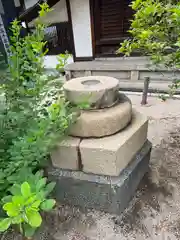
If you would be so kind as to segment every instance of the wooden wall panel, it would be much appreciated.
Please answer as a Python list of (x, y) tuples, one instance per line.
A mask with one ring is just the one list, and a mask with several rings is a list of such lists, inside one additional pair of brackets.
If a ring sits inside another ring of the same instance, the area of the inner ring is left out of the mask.
[(131, 0), (94, 0), (90, 1), (93, 2), (94, 8), (93, 12), (91, 11), (94, 17), (94, 21), (95, 41), (95, 53), (96, 55), (103, 54), (115, 54), (115, 53), (119, 46), (120, 42), (121, 42), (129, 36), (128, 29), (129, 31), (130, 23), (130, 19), (132, 19), (133, 12), (129, 5), (131, 1)]

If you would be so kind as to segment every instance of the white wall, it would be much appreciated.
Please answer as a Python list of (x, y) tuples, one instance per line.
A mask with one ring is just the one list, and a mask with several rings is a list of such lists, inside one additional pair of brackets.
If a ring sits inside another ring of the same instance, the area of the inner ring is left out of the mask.
[(14, 0), (15, 5), (16, 7), (20, 7), (20, 1), (18, 0)]
[(75, 45), (76, 57), (91, 57), (92, 55), (92, 43), (91, 30), (90, 15), (90, 11), (89, 0), (70, 0), (71, 13), (72, 19), (73, 30), (74, 40)]
[[(50, 54), (49, 56), (45, 56), (44, 58), (44, 62), (45, 68), (49, 68), (49, 69), (53, 68), (52, 69), (56, 68), (56, 66), (58, 63), (57, 57), (56, 55), (52, 56)], [(67, 65), (68, 64), (73, 62), (73, 58), (74, 57), (70, 56), (67, 61)]]
[(31, 7), (39, 1), (37, 0), (26, 0), (24, 1), (25, 5), (26, 10), (27, 9)]
[[(59, 2), (55, 4), (52, 8), (52, 11), (48, 13), (47, 13), (46, 17), (43, 19), (44, 23), (52, 24), (53, 23), (63, 22), (68, 21), (68, 16), (67, 12), (66, 1), (64, 0), (60, 0)], [(29, 26), (32, 26), (34, 21), (36, 20), (33, 20), (30, 24), (29, 22)], [(37, 2), (36, 1), (38, 0), (30, 0), (31, 1)], [(25, 1), (30, 1), (29, 0), (28, 0)]]

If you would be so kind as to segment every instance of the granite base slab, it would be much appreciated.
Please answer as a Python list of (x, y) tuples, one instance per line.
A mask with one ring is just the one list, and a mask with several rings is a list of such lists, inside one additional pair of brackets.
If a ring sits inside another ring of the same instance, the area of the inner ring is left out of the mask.
[(92, 174), (88, 174), (80, 171), (76, 171), (64, 170), (56, 168), (49, 168), (48, 173), (49, 177), (57, 182), (55, 193), (57, 201), (61, 203), (69, 204), (75, 206), (86, 209), (87, 208), (92, 208), (98, 210), (103, 211), (114, 214), (119, 214), (123, 212), (125, 208), (127, 208), (130, 201), (135, 194), (135, 192), (140, 182), (144, 175), (148, 171), (151, 149), (151, 144), (148, 140), (143, 146), (140, 151), (136, 154), (128, 166), (122, 171), (118, 177), (105, 176)]

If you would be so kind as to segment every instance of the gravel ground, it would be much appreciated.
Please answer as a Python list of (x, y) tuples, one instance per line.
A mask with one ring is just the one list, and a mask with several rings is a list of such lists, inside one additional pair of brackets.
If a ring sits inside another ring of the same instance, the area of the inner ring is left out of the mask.
[[(153, 147), (149, 171), (144, 177), (140, 184), (135, 197), (131, 202), (129, 207), (121, 216), (117, 216), (91, 210), (87, 210), (85, 214), (77, 208), (61, 205), (47, 216), (44, 217), (46, 220), (42, 231), (36, 235), (36, 240), (115, 240), (179, 240), (180, 238), (180, 148), (180, 100), (167, 100), (165, 103), (156, 97), (149, 97), (147, 106), (140, 106), (141, 97), (136, 95), (129, 95), (135, 108), (139, 111), (148, 116), (149, 120), (149, 128), (148, 139), (153, 142)], [(21, 240), (20, 236), (11, 234), (3, 238), (10, 240), (10, 239)]]

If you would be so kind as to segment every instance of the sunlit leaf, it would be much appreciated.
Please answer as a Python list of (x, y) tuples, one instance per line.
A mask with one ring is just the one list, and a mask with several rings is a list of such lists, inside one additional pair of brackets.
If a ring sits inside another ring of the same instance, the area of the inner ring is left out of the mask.
[(4, 232), (5, 231), (9, 228), (11, 223), (11, 219), (10, 218), (6, 218), (2, 220), (0, 220), (0, 232)]
[(27, 212), (26, 215), (28, 220), (28, 224), (30, 224), (30, 226), (35, 227), (39, 227), (41, 225), (42, 221), (42, 219), (40, 213), (36, 211), (32, 210), (31, 210)]
[(29, 197), (31, 194), (31, 189), (29, 184), (27, 183), (29, 182), (24, 182), (21, 186), (21, 192), (24, 197)]
[(12, 203), (7, 203), (3, 205), (3, 209), (8, 213), (6, 214), (10, 217), (13, 217), (18, 216), (18, 215), (20, 211), (20, 210), (17, 206)]

